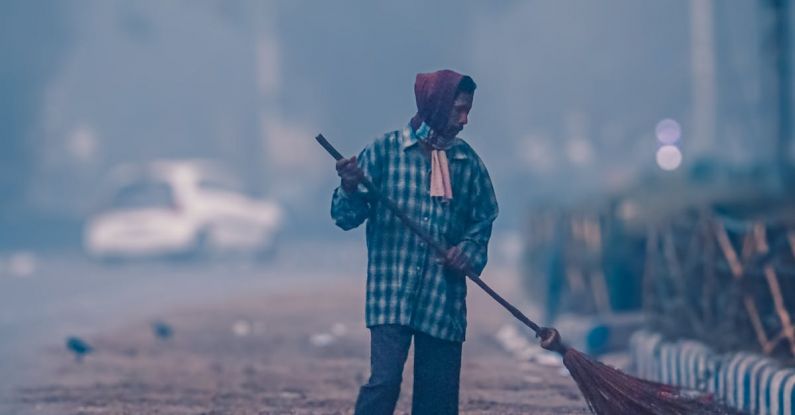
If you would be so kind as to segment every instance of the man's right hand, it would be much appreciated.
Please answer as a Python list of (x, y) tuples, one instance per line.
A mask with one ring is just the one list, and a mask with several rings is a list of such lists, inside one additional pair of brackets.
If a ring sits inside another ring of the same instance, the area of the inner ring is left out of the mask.
[(341, 184), (343, 188), (347, 193), (351, 194), (355, 192), (358, 185), (365, 176), (363, 171), (358, 166), (356, 156), (350, 157), (352, 158), (338, 160), (336, 163), (336, 170), (341, 179)]

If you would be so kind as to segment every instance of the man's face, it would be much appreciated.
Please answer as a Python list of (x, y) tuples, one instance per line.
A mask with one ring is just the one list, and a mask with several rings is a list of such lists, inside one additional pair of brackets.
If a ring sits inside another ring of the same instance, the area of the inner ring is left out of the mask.
[(472, 107), (473, 101), (473, 94), (461, 92), (463, 93), (458, 93), (454, 101), (448, 122), (447, 130), (445, 135), (449, 137), (454, 137), (463, 130), (464, 126), (468, 123), (468, 115)]

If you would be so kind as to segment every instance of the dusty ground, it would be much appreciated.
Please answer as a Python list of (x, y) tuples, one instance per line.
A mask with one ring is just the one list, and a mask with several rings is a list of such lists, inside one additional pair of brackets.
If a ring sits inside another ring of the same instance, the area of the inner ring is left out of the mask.
[[(327, 281), (309, 288), (300, 286), (211, 306), (179, 311), (165, 318), (174, 328), (173, 338), (163, 341), (154, 337), (147, 321), (138, 321), (89, 339), (97, 351), (79, 364), (59, 347), (51, 347), (37, 364), (48, 375), (31, 385), (19, 388), (10, 403), (14, 413), (25, 414), (336, 414), (351, 413), (358, 387), (368, 375), (368, 335), (362, 324), (364, 284), (349, 280)], [(468, 414), (580, 414), (586, 412), (574, 383), (557, 368), (518, 363), (493, 337), (500, 327), (510, 322), (509, 316), (470, 284), (469, 308), (470, 322), (462, 372), (461, 412)], [(398, 408), (399, 414), (410, 411), (411, 363), (406, 365), (404, 388)], [(497, 284), (498, 288), (511, 289), (507, 284)]]

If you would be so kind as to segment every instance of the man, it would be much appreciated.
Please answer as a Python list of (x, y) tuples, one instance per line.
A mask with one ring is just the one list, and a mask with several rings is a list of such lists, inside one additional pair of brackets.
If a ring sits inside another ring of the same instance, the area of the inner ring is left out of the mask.
[[(399, 396), (403, 368), (413, 336), (415, 346), (414, 363), (413, 414), (457, 414), (462, 342), (465, 338), (466, 320), (466, 271), (479, 275), (487, 262), (487, 246), (498, 209), (492, 185), (486, 168), (474, 150), (457, 135), (467, 123), (476, 85), (472, 79), (450, 70), (417, 74), (415, 85), (417, 113), (403, 130), (388, 133), (374, 141), (357, 156), (339, 161), (336, 167), (342, 182), (332, 196), (331, 215), (339, 227), (347, 231), (367, 220), (368, 273), (367, 278), (366, 323), (371, 333), (371, 375), (368, 382), (361, 387), (356, 404), (356, 414), (392, 414)], [(449, 248), (444, 258), (437, 258), (432, 250), (384, 206), (369, 196), (360, 181), (365, 176), (433, 237)]]

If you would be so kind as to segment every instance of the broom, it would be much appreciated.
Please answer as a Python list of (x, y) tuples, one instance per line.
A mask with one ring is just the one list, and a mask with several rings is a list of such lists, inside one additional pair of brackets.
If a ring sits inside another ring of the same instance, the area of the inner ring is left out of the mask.
[[(635, 378), (595, 360), (587, 355), (563, 343), (560, 335), (555, 328), (539, 326), (497, 293), (472, 271), (466, 271), (466, 276), (481, 288), (519, 320), (533, 331), (544, 349), (559, 353), (562, 357), (563, 362), (583, 395), (591, 412), (600, 415), (640, 415), (739, 414), (713, 401), (711, 395), (686, 396), (680, 388), (670, 385)], [(391, 200), (383, 194), (364, 176), (361, 181), (371, 196), (379, 200), (409, 228), (443, 258), (447, 250), (414, 221), (410, 218)], [(337, 160), (345, 158), (320, 134), (315, 137), (320, 145)]]

